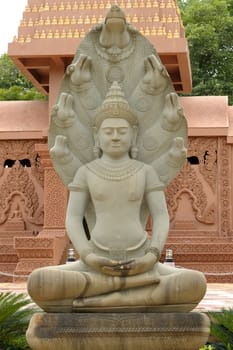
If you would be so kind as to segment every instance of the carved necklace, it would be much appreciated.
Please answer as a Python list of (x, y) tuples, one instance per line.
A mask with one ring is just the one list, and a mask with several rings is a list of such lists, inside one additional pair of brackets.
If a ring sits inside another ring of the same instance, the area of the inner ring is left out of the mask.
[(106, 180), (115, 181), (120, 181), (128, 178), (132, 176), (138, 172), (144, 165), (145, 164), (136, 160), (130, 159), (123, 165), (121, 166), (111, 165), (106, 163), (100, 159), (96, 159), (98, 160), (95, 160), (90, 163), (86, 164), (86, 167), (93, 173), (99, 177)]

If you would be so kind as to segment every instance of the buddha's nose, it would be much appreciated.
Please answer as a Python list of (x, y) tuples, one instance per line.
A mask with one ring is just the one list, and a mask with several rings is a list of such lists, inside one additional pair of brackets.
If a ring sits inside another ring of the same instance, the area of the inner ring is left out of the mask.
[(117, 130), (114, 130), (113, 137), (112, 135), (112, 140), (117, 141), (119, 140), (119, 134)]

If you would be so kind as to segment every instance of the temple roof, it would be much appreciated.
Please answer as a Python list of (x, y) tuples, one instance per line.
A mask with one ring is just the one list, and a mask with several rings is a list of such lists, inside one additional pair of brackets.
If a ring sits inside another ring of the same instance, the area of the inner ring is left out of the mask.
[[(49, 72), (51, 67), (55, 64), (63, 65), (65, 70), (66, 66), (70, 64), (80, 42), (92, 27), (99, 23), (103, 22), (104, 18), (112, 3), (108, 0), (87, 0), (83, 1), (67, 0), (28, 0), (28, 4), (25, 8), (18, 30), (18, 36), (14, 38), (13, 42), (9, 44), (8, 51), (9, 55), (21, 70), (42, 93), (49, 93)], [(191, 74), (188, 50), (187, 44), (181, 19), (179, 9), (175, 0), (119, 0), (112, 2), (118, 4), (124, 11), (128, 21), (150, 40), (158, 52), (163, 63), (166, 67), (172, 79), (175, 88), (177, 92), (191, 92)]]

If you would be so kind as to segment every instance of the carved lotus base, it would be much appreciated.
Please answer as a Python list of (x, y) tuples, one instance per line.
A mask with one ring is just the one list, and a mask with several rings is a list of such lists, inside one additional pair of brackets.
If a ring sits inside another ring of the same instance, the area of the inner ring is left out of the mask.
[(140, 349), (149, 350), (155, 349), (164, 350), (197, 350), (206, 343), (209, 335), (209, 318), (204, 314), (192, 312), (188, 313), (143, 313), (84, 313), (60, 314), (40, 313), (33, 315), (26, 335), (28, 343), (33, 350), (97, 350), (142, 350)]

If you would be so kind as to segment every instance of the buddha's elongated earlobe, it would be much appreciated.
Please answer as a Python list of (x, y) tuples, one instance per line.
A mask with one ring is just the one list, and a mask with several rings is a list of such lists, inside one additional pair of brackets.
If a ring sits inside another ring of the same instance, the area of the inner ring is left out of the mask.
[(93, 147), (93, 152), (96, 159), (100, 158), (101, 154), (101, 150), (99, 146), (98, 147), (98, 143), (95, 142), (94, 146)]
[(93, 127), (94, 143), (93, 149), (93, 153), (96, 159), (99, 158), (100, 158), (101, 154), (101, 150), (99, 144), (98, 132), (96, 127)]
[(130, 154), (133, 159), (136, 159), (138, 154), (137, 139), (138, 127), (134, 125), (133, 127), (132, 144), (130, 152)]

